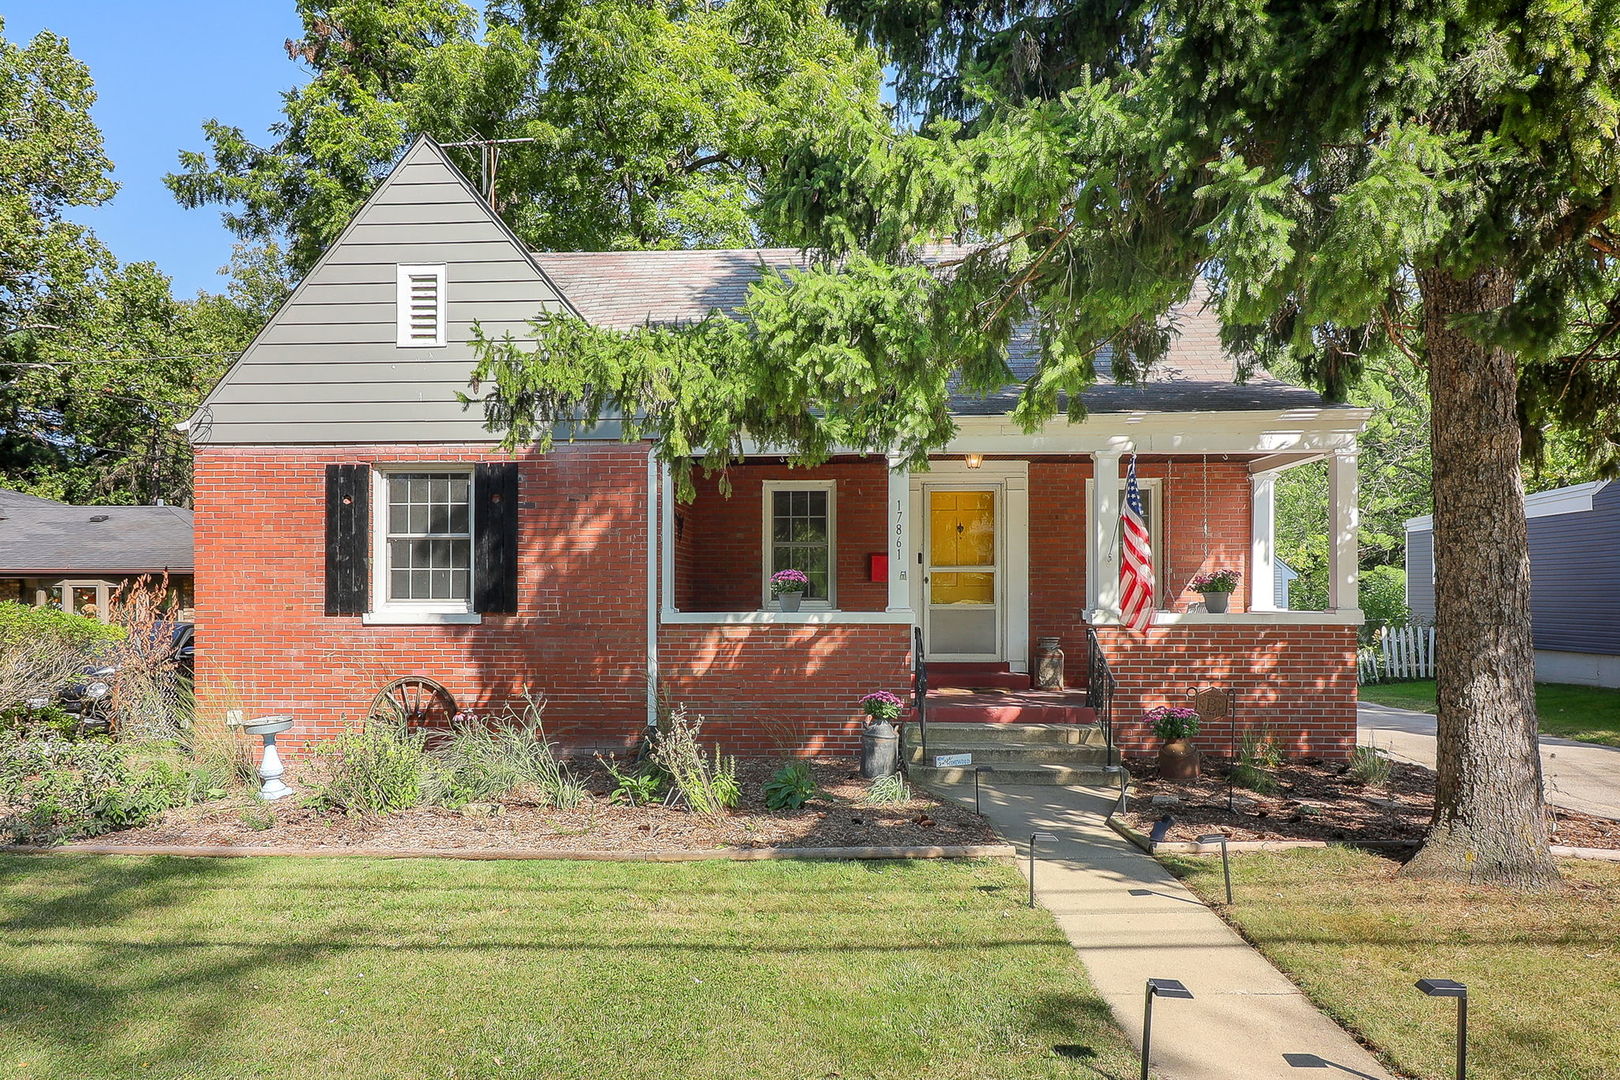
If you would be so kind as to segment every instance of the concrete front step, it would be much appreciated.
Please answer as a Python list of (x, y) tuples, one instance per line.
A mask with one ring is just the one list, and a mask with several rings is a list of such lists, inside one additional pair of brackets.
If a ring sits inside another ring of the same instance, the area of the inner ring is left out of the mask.
[[(993, 765), (994, 771), (983, 775), (980, 782), (985, 785), (1027, 785), (1070, 786), (1103, 785), (1116, 783), (1114, 776), (1104, 765), (1068, 765), (1052, 763)], [(938, 768), (926, 765), (915, 764), (908, 766), (908, 773), (914, 782), (927, 786), (931, 784), (955, 784), (972, 781), (975, 772), (971, 766), (959, 768)]]
[[(969, 723), (931, 720), (927, 723), (930, 748), (937, 743), (962, 746), (965, 752), (973, 747), (994, 745), (1105, 746), (1106, 740), (1100, 726), (1096, 724), (996, 723)], [(903, 727), (904, 740), (908, 746), (920, 740), (919, 726), (914, 722), (908, 722)]]
[(907, 761), (914, 764), (930, 764), (937, 756), (970, 753), (974, 763), (996, 766), (1025, 764), (1063, 764), (1079, 766), (1110, 764), (1110, 751), (1104, 745), (1050, 745), (962, 742), (939, 739), (934, 731), (930, 731), (926, 757), (919, 742), (907, 742)]

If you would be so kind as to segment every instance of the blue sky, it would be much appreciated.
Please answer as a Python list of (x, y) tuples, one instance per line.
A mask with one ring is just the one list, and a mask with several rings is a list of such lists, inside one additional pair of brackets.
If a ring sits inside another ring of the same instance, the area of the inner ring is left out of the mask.
[(216, 271), (228, 261), (234, 238), (220, 223), (217, 207), (184, 210), (161, 182), (164, 174), (176, 169), (179, 149), (204, 149), (201, 122), (212, 117), (242, 127), (250, 138), (260, 138), (279, 115), (279, 92), (307, 79), (307, 74), (287, 58), (282, 43), (300, 30), (293, 0), (6, 0), (3, 10), (5, 38), (23, 44), (44, 28), (66, 37), (76, 58), (89, 65), (99, 97), (92, 113), (102, 131), (120, 191), (102, 207), (73, 211), (72, 218), (89, 225), (122, 261), (151, 260), (172, 277), (177, 297), (224, 287)]

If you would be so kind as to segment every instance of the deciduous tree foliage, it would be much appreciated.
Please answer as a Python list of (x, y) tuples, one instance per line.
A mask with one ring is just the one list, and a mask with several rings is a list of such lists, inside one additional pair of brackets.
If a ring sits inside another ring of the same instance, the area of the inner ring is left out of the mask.
[[(299, 0), (305, 36), (287, 43), (288, 52), (312, 69), (312, 81), (287, 92), (272, 144), (259, 147), (240, 129), (216, 120), (205, 125), (208, 152), (186, 152), (168, 183), (185, 205), (221, 204), (226, 223), (246, 240), (285, 239), (293, 267), (307, 270), (384, 175), (411, 134), (428, 133), (443, 142), (501, 138), (535, 140), (500, 148), (494, 203), (521, 236), (537, 248), (584, 250), (701, 246), (748, 246), (767, 240), (754, 214), (765, 172), (804, 131), (833, 130), (878, 110), (879, 69), (875, 58), (809, 0), (492, 0), (482, 14), (459, 0)], [(467, 176), (482, 176), (478, 150), (454, 150)]]
[(72, 56), (67, 41), (45, 30), (25, 47), (0, 38), (0, 483), (64, 500), (95, 503), (185, 501), (190, 495), (190, 451), (173, 425), (193, 409), (231, 356), (253, 335), (262, 317), (269, 270), (244, 261), (235, 295), (175, 301), (167, 279), (149, 262), (120, 265), (88, 229), (63, 218), (68, 208), (101, 204), (116, 191), (100, 133), (88, 111), (96, 96), (89, 70)]
[[(1033, 324), (1045, 355), (1017, 413), (1030, 424), (1077, 405), (1100, 348), (1126, 378), (1163, 357), (1166, 312), (1205, 276), (1231, 348), (1249, 365), (1290, 362), (1331, 395), (1342, 396), (1375, 354), (1398, 352), (1424, 372), (1431, 416), (1440, 667), (1438, 808), (1427, 842), (1406, 873), (1540, 887), (1554, 884), (1537, 760), (1521, 456), (1556, 421), (1589, 462), (1612, 466), (1618, 427), (1620, 300), (1611, 223), (1620, 171), (1620, 11), (1614, 1), (1382, 5), (1214, 0), (1105, 6), (1006, 0), (849, 0), (840, 6), (873, 41), (888, 48), (925, 126), (912, 133), (861, 127), (809, 135), (773, 179), (764, 221), (776, 235), (817, 247), (823, 262), (790, 284), (766, 283), (748, 306), (749, 328), (609, 335), (551, 321), (540, 328), (537, 360), (519, 343), (488, 343), (483, 360), (492, 419), (517, 438), (580, 406), (642, 411), (674, 451), (725, 444), (719, 433), (744, 426), (814, 457), (845, 414), (866, 419), (854, 446), (899, 445), (917, 455), (950, 427), (937, 419), (950, 368), (976, 386), (1005, 373), (999, 351), (1018, 325)], [(714, 372), (694, 403), (668, 376), (700, 335), (716, 338)], [(981, 245), (946, 275), (914, 273), (920, 242), (950, 236)], [(758, 396), (772, 364), (803, 392)], [(542, 388), (524, 379), (546, 369), (575, 375)], [(899, 311), (909, 313), (904, 335), (884, 328)]]

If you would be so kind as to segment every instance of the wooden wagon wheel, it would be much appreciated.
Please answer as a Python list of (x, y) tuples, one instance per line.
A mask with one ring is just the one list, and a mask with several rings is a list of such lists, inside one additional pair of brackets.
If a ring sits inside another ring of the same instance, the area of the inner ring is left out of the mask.
[(455, 700), (445, 687), (430, 678), (419, 676), (407, 676), (390, 681), (373, 699), (368, 714), (368, 723), (384, 722), (402, 725), (407, 728), (432, 732), (449, 730), (458, 711)]

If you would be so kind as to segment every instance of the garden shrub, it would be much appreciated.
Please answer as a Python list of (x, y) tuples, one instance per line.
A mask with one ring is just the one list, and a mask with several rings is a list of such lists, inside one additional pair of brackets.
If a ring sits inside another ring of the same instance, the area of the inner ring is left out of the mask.
[(912, 797), (911, 789), (904, 776), (899, 773), (894, 773), (873, 781), (865, 797), (867, 804), (882, 805), (909, 802)]
[(35, 607), (10, 600), (0, 602), (0, 710), (9, 710), (39, 699), (51, 700), (62, 689), (81, 677), (84, 669), (94, 663), (125, 636), (123, 630), (88, 617), (46, 607)]
[(317, 745), (311, 757), (311, 769), (315, 782), (308, 801), (319, 807), (355, 814), (380, 814), (421, 805), (427, 769), (425, 736), (396, 723), (374, 722), (363, 729), (343, 733), (337, 739)]
[(815, 794), (817, 787), (810, 764), (803, 761), (794, 761), (780, 767), (764, 785), (765, 804), (769, 810), (799, 810)]
[(703, 719), (689, 720), (684, 706), (675, 706), (661, 720), (658, 738), (651, 759), (668, 778), (681, 798), (694, 813), (709, 817), (717, 817), (740, 802), (741, 790), (736, 778), (736, 762), (734, 757), (723, 757), (717, 745), (710, 758), (699, 744)]
[(140, 825), (175, 806), (222, 795), (191, 770), (184, 754), (174, 747), (154, 743), (132, 746), (104, 738), (67, 738), (52, 732), (9, 731), (0, 732), (0, 802), (4, 808), (0, 823), (14, 840), (41, 843), (100, 834), (116, 828)]
[(1387, 784), (1392, 774), (1392, 762), (1384, 753), (1375, 747), (1358, 745), (1353, 752), (1347, 775), (1355, 782), (1372, 787), (1381, 787)]
[(632, 806), (648, 805), (655, 801), (664, 790), (666, 778), (649, 760), (632, 765), (629, 769), (620, 769), (615, 763), (598, 755), (598, 759), (615, 784), (610, 793), (610, 803), (623, 803)]
[(587, 796), (584, 785), (561, 763), (541, 724), (542, 703), (527, 697), (523, 713), (498, 719), (459, 720), (446, 740), (428, 754), (425, 801), (451, 808), (518, 795), (530, 797), (537, 805), (568, 809), (579, 805)]
[(1279, 790), (1279, 783), (1271, 773), (1282, 764), (1283, 757), (1274, 736), (1268, 731), (1248, 729), (1239, 738), (1238, 758), (1229, 775), (1228, 782), (1234, 786), (1252, 790), (1261, 795), (1273, 795)]

